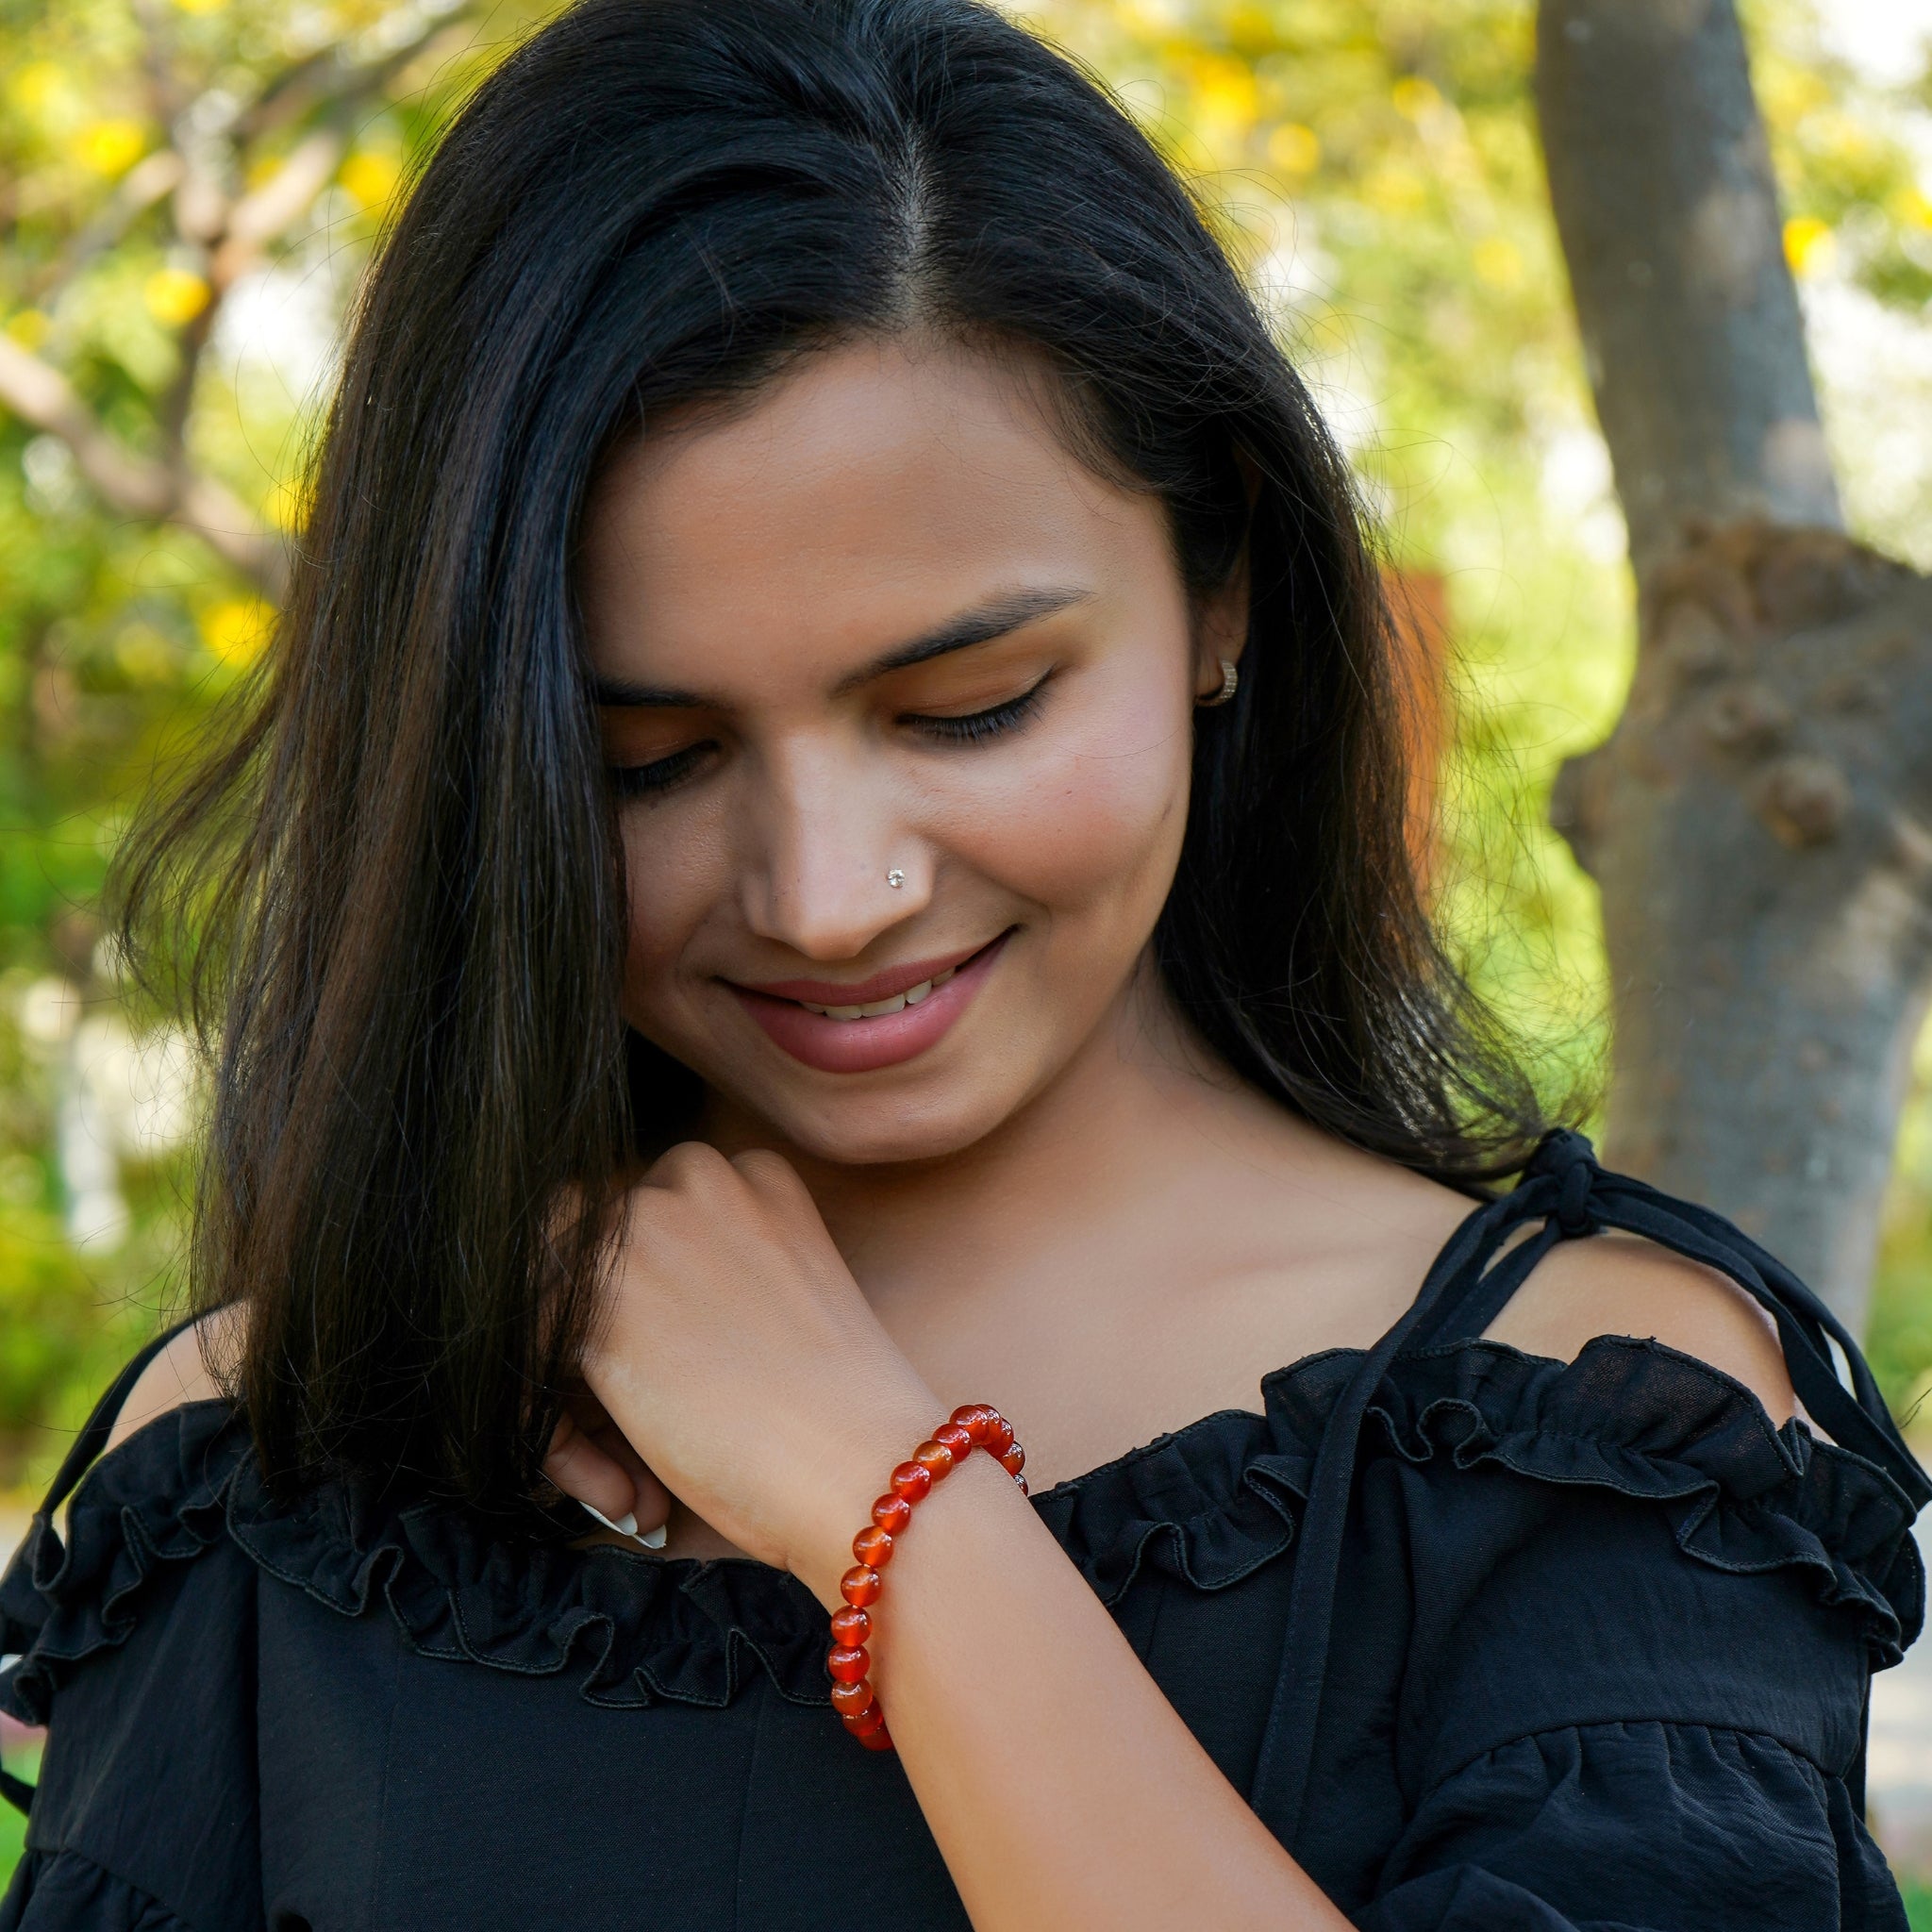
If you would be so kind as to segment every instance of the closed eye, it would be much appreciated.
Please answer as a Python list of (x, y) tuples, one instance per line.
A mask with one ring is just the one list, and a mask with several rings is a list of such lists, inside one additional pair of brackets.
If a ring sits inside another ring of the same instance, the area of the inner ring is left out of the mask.
[(951, 716), (906, 713), (900, 721), (922, 734), (943, 742), (977, 743), (1024, 726), (1039, 709), (1041, 692), (1051, 675), (1049, 672), (1024, 692), (998, 705), (964, 715)]
[(659, 758), (635, 765), (609, 767), (608, 774), (612, 789), (620, 800), (664, 793), (691, 776), (716, 746), (708, 740)]

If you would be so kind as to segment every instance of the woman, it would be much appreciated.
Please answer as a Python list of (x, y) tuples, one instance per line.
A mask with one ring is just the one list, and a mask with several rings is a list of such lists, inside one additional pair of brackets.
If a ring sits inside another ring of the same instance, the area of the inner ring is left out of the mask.
[(1550, 1135), (1429, 935), (1406, 840), (1399, 675), (1343, 465), (1185, 192), (1116, 108), (1067, 63), (971, 0), (591, 0), (530, 41), (475, 98), (420, 182), (358, 313), (275, 673), (250, 730), (147, 843), (130, 916), (172, 895), (195, 919), (224, 1031), (193, 1279), (201, 1321), (111, 1391), (4, 1591), (8, 1707), (52, 1729), (6, 1928), (498, 1926), (1469, 1927), (1903, 1925), (1899, 1898), (1858, 1815), (1865, 1687), (1917, 1632), (1921, 1580), (1907, 1523), (1927, 1491), (1847, 1340), (1788, 1273), (1716, 1218), (1602, 1173), (1574, 1135)]

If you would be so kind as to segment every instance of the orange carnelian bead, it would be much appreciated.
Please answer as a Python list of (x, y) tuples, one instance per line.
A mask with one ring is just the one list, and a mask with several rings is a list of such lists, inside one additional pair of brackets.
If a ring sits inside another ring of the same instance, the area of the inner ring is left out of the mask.
[(1024, 1468), (1025, 1460), (1024, 1449), (1015, 1441), (998, 1458), (1008, 1473), (1017, 1476)]
[(894, 1536), (903, 1533), (911, 1519), (911, 1504), (906, 1499), (893, 1493), (879, 1497), (873, 1507), (871, 1519), (877, 1525)]
[(832, 1704), (841, 1716), (859, 1716), (874, 1703), (874, 1693), (869, 1683), (862, 1679), (857, 1682), (834, 1682), (830, 1694)]
[(841, 1578), (841, 1592), (847, 1603), (857, 1607), (862, 1607), (875, 1601), (880, 1593), (881, 1578), (876, 1571), (866, 1565), (858, 1565), (847, 1570)]
[(848, 1647), (834, 1645), (827, 1654), (826, 1670), (836, 1682), (856, 1683), (865, 1678), (870, 1666), (869, 1653), (862, 1647)]
[(955, 1459), (952, 1451), (944, 1445), (932, 1440), (920, 1443), (913, 1453), (912, 1461), (928, 1471), (935, 1483), (942, 1479), (953, 1470)]
[(916, 1462), (906, 1462), (894, 1468), (890, 1480), (892, 1491), (909, 1504), (923, 1500), (931, 1491), (933, 1480), (931, 1472)]
[(856, 1736), (863, 1737), (867, 1733), (880, 1728), (884, 1723), (884, 1711), (875, 1700), (858, 1715), (843, 1717), (841, 1721), (849, 1732)]
[(853, 1553), (859, 1564), (881, 1570), (891, 1557), (893, 1546), (893, 1538), (882, 1528), (874, 1526), (863, 1530), (854, 1539)]
[(867, 1749), (877, 1752), (891, 1751), (895, 1748), (890, 1735), (882, 1724), (878, 1729), (859, 1735), (859, 1741)]
[(866, 1610), (845, 1604), (830, 1619), (831, 1633), (837, 1644), (846, 1647), (856, 1647), (864, 1643), (870, 1633), (871, 1621)]
[(1013, 1444), (1015, 1438), (1011, 1426), (1006, 1420), (994, 1413), (984, 1446), (996, 1457), (1002, 1457)]
[(967, 1405), (954, 1410), (950, 1420), (954, 1424), (963, 1428), (975, 1445), (983, 1444), (996, 1412), (985, 1405)]
[(1023, 1495), (1030, 1495), (1030, 1489), (1024, 1474), (1016, 1474), (1012, 1478)]
[(949, 1421), (933, 1430), (931, 1440), (951, 1450), (957, 1462), (964, 1462), (974, 1445), (970, 1434), (960, 1426)]

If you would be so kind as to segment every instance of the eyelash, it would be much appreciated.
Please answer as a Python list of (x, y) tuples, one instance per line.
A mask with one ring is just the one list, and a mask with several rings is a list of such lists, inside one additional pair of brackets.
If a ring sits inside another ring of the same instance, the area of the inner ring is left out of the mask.
[(713, 748), (709, 741), (685, 748), (667, 757), (640, 765), (609, 768), (609, 777), (615, 794), (621, 800), (661, 794), (673, 790), (693, 774), (704, 756)]
[[(900, 721), (942, 742), (979, 744), (1023, 726), (1037, 710), (1047, 677), (1042, 676), (1035, 685), (1016, 697), (986, 709), (958, 717), (907, 715)], [(708, 741), (642, 765), (609, 768), (612, 787), (620, 800), (665, 793), (693, 775), (704, 757), (715, 747)]]
[(958, 717), (923, 716), (909, 713), (904, 721), (929, 736), (947, 742), (979, 743), (1020, 727), (1036, 712), (1047, 678), (1043, 675), (1029, 689), (1014, 698), (986, 709)]

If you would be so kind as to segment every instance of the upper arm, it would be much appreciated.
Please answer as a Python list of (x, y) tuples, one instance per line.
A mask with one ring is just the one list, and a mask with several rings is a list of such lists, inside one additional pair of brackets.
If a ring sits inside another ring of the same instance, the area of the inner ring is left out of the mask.
[(110, 1451), (146, 1424), (175, 1408), (199, 1401), (221, 1398), (225, 1392), (209, 1365), (210, 1357), (218, 1365), (233, 1359), (232, 1348), (241, 1339), (241, 1310), (227, 1307), (205, 1316), (184, 1330), (149, 1362), (124, 1402), (106, 1446)]
[(1791, 1417), (1796, 1406), (1774, 1321), (1748, 1293), (1724, 1274), (1637, 1236), (1609, 1231), (1590, 1238), (1562, 1241), (1536, 1268), (1486, 1333), (1528, 1353), (1569, 1361), (1591, 1340), (1604, 1333), (1651, 1338), (1719, 1369), (1754, 1391), (1776, 1424)]

